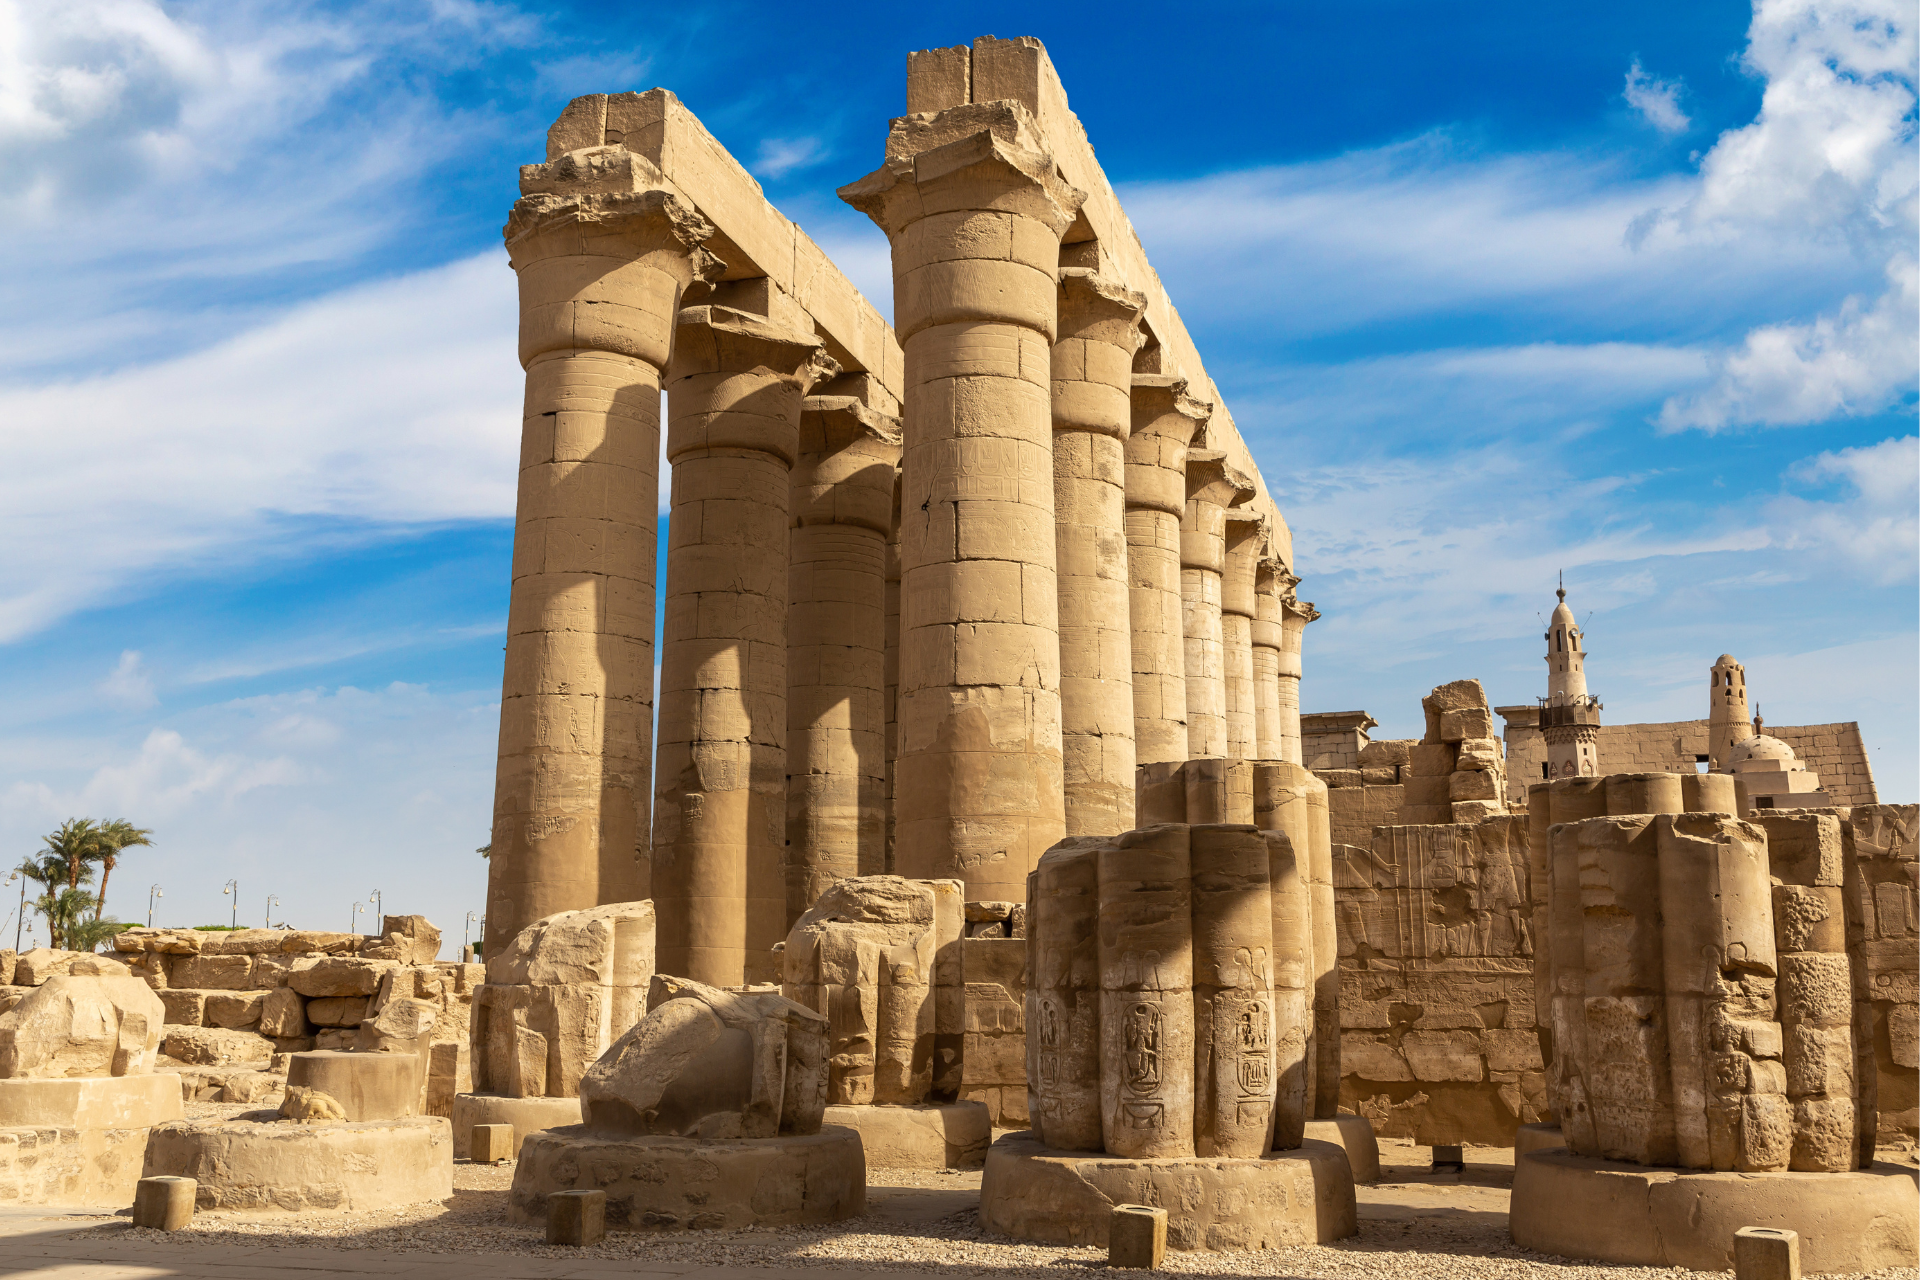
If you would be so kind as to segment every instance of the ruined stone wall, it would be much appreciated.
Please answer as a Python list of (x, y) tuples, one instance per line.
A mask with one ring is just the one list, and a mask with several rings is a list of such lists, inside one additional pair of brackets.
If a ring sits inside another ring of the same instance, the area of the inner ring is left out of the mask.
[(1542, 1120), (1546, 1108), (1544, 1071), (1536, 1038), (1526, 818), (1498, 817), (1475, 824), (1383, 827), (1366, 844), (1335, 848), (1334, 878), (1340, 946), (1341, 1106), (1369, 1118), (1378, 1134), (1435, 1146), (1468, 1143), (1511, 1145), (1517, 1126)]

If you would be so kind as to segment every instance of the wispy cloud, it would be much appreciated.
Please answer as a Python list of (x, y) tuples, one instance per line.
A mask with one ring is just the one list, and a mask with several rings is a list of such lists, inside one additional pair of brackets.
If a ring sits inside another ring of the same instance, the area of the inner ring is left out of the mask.
[(822, 140), (814, 135), (789, 138), (768, 138), (761, 141), (754, 161), (749, 167), (753, 173), (770, 178), (781, 178), (792, 172), (813, 166), (826, 159), (831, 153)]
[(1624, 97), (1630, 107), (1663, 133), (1674, 134), (1683, 132), (1692, 125), (1690, 118), (1680, 107), (1678, 101), (1682, 86), (1679, 80), (1667, 81), (1648, 76), (1637, 57), (1632, 63), (1625, 79)]
[(129, 710), (145, 710), (157, 705), (150, 673), (144, 668), (141, 652), (126, 649), (121, 655), (113, 671), (96, 686), (96, 690), (110, 703)]

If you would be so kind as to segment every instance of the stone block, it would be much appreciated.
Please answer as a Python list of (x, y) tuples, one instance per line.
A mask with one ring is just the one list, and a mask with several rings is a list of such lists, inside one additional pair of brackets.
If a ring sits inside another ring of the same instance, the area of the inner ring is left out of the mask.
[(136, 1186), (132, 1210), (132, 1226), (169, 1232), (182, 1229), (190, 1223), (193, 1215), (197, 1185), (195, 1179), (175, 1176), (158, 1176), (140, 1179)]
[(272, 1041), (251, 1031), (208, 1027), (167, 1029), (160, 1046), (160, 1051), (180, 1062), (193, 1065), (266, 1067), (275, 1051)]
[(513, 1097), (485, 1094), (462, 1093), (453, 1098), (452, 1119), (456, 1158), (467, 1158), (470, 1133), (475, 1126), (496, 1124), (508, 1126), (512, 1130), (509, 1158), (517, 1154), (521, 1145), (529, 1135), (549, 1129), (580, 1125), (582, 1117), (579, 1098)]
[(281, 1076), (267, 1071), (247, 1071), (243, 1070), (226, 1073), (219, 1097), (220, 1102), (236, 1104), (248, 1104), (265, 1102), (275, 1093), (285, 1087), (285, 1081)]
[(1315, 770), (1315, 776), (1319, 778), (1330, 788), (1350, 788), (1365, 785), (1361, 770), (1353, 769), (1326, 769), (1324, 770)]
[(152, 1070), (163, 1029), (164, 1005), (149, 985), (118, 967), (124, 976), (52, 976), (0, 1015), (0, 1079), (139, 1075)]
[(311, 1035), (312, 1027), (305, 1013), (306, 1000), (289, 988), (283, 987), (264, 993), (257, 1029), (261, 1034), (278, 1039), (307, 1037)]
[(349, 955), (357, 952), (365, 940), (363, 935), (352, 933), (295, 930), (282, 932), (279, 949), (282, 954), (307, 956), (320, 955)]
[(992, 1139), (993, 1119), (988, 1107), (981, 1102), (963, 1101), (957, 1103), (911, 1106), (827, 1106), (822, 1124), (858, 1131), (869, 1168), (921, 1169), (980, 1168)]
[(1108, 1267), (1113, 1268), (1157, 1269), (1164, 1263), (1167, 1246), (1167, 1209), (1142, 1205), (1121, 1204), (1113, 1207), (1109, 1226)]
[(1499, 798), (1502, 790), (1498, 776), (1492, 773), (1474, 770), (1463, 770), (1450, 775), (1448, 798), (1450, 802), (1473, 801), (1493, 801)]
[(1437, 687), (1421, 700), (1424, 711), (1442, 714), (1446, 712), (1489, 707), (1488, 700), (1483, 687), (1477, 679), (1464, 679), (1451, 682)]
[(549, 1194), (546, 1228), (546, 1242), (551, 1245), (584, 1247), (598, 1243), (605, 1238), (607, 1197), (605, 1191), (595, 1189), (560, 1191)]
[(1360, 749), (1358, 757), (1359, 764), (1364, 768), (1397, 768), (1408, 763), (1415, 743), (1407, 740), (1373, 740)]
[(394, 962), (332, 956), (326, 956), (310, 961), (299, 961), (287, 976), (287, 985), (301, 995), (314, 998), (371, 997), (377, 992), (383, 979), (398, 967)]
[(286, 1084), (325, 1092), (339, 1103), (346, 1119), (352, 1122), (394, 1119), (421, 1113), (423, 1064), (413, 1055), (367, 1052), (313, 1051), (291, 1055)]
[(1457, 770), (1457, 749), (1454, 744), (1445, 742), (1421, 743), (1410, 746), (1405, 769), (1408, 778), (1445, 778)]
[(1474, 770), (1498, 774), (1505, 768), (1500, 742), (1495, 738), (1467, 738), (1460, 743), (1456, 763), (1456, 770)]
[(1476, 825), (1489, 819), (1507, 816), (1507, 811), (1504, 803), (1496, 799), (1488, 800), (1467, 800), (1454, 802), (1451, 807), (1451, 819), (1455, 824)]
[(1364, 768), (1361, 772), (1363, 784), (1370, 786), (1388, 786), (1395, 785), (1400, 781), (1398, 768), (1392, 766)]
[(146, 1176), (169, 1174), (195, 1178), (198, 1208), (268, 1213), (304, 1213), (320, 1210), (361, 1210), (447, 1200), (452, 1194), (453, 1156), (449, 1123), (445, 1118), (415, 1116), (386, 1121), (308, 1125), (240, 1119), (222, 1122), (180, 1121), (156, 1126), (148, 1138), (145, 1166)]
[(1438, 825), (1449, 825), (1453, 823), (1452, 804), (1418, 805), (1409, 803), (1400, 810), (1400, 825), (1413, 826)]
[(1443, 711), (1440, 717), (1440, 737), (1443, 742), (1460, 743), (1473, 739), (1491, 739), (1494, 735), (1493, 716), (1489, 708), (1480, 707)]
[(1798, 1233), (1791, 1230), (1760, 1227), (1744, 1227), (1734, 1232), (1734, 1280), (1801, 1280)]
[(172, 985), (203, 990), (241, 991), (251, 989), (253, 958), (246, 954), (203, 954), (184, 958), (174, 964), (170, 977)]
[(175, 987), (155, 991), (164, 1009), (164, 1024), (196, 1027), (205, 1025), (205, 1008), (208, 992)]
[(209, 992), (204, 1009), (204, 1025), (234, 1029), (257, 1029), (263, 1013), (268, 993), (258, 991), (236, 992)]
[(510, 1124), (480, 1124), (469, 1127), (468, 1158), (475, 1163), (495, 1164), (512, 1159), (517, 1148), (514, 1127)]
[(368, 1016), (370, 998), (365, 996), (345, 997), (319, 997), (306, 1002), (305, 1016), (308, 1021), (319, 1027), (356, 1029)]
[(1452, 803), (1451, 785), (1452, 774), (1436, 776), (1411, 776), (1405, 783), (1405, 805), (1411, 807), (1440, 807)]

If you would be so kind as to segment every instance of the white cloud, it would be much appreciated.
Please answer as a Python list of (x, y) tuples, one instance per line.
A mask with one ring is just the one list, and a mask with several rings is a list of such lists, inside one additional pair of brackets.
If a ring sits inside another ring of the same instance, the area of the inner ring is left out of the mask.
[(95, 687), (107, 701), (115, 705), (132, 710), (142, 710), (158, 705), (150, 675), (144, 666), (141, 653), (134, 650), (126, 650), (121, 653), (115, 669)]
[(1788, 493), (1770, 503), (1767, 512), (1774, 545), (1815, 554), (1876, 583), (1893, 584), (1920, 577), (1920, 438), (1909, 436), (1870, 445), (1825, 452), (1789, 470), (1787, 481), (1807, 486), (1838, 486), (1843, 491), (1833, 499), (1811, 499)]
[(337, 537), (371, 526), (511, 516), (517, 467), (521, 378), (514, 354), (516, 305), (513, 275), (497, 252), (441, 268), (361, 286), (297, 307), (272, 322), (189, 356), (76, 381), (0, 389), (0, 528), (9, 555), (0, 566), (0, 640), (18, 637), (148, 578), (254, 559), (316, 536), (316, 523)]
[(1681, 82), (1656, 79), (1648, 75), (1637, 58), (1632, 63), (1625, 79), (1624, 97), (1629, 106), (1663, 133), (1676, 134), (1690, 128), (1691, 120), (1678, 105)]
[(792, 172), (818, 164), (831, 154), (821, 138), (813, 136), (789, 138), (767, 138), (760, 142), (755, 160), (749, 167), (753, 173), (764, 177), (778, 179)]
[(1852, 299), (1813, 320), (1760, 325), (1720, 361), (1711, 386), (1667, 401), (1658, 419), (1665, 430), (1694, 427), (1715, 431), (1731, 425), (1805, 423), (1876, 412), (1901, 399), (1915, 384), (1917, 340), (1914, 246), (1920, 223), (1916, 216), (1916, 26), (1912, 6), (1896, 0), (1757, 0), (1744, 62), (1767, 81), (1759, 116), (1750, 124), (1723, 134), (1701, 164), (1701, 182), (1692, 200), (1642, 223), (1641, 232), (1712, 238), (1750, 235), (1755, 229), (1790, 230), (1807, 239), (1842, 242), (1887, 264), (1884, 291), (1873, 303)]

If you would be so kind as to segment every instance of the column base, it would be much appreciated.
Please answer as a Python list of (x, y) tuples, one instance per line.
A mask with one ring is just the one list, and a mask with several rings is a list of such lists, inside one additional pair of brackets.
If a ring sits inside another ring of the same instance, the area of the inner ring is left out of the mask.
[(1521, 1248), (1573, 1259), (1707, 1271), (1732, 1270), (1734, 1231), (1751, 1226), (1782, 1228), (1799, 1233), (1801, 1266), (1809, 1273), (1864, 1272), (1912, 1265), (1919, 1244), (1920, 1192), (1915, 1171), (1877, 1162), (1870, 1169), (1836, 1173), (1739, 1173), (1655, 1168), (1574, 1156), (1562, 1148), (1517, 1154), (1509, 1217), (1511, 1237)]
[(1363, 1116), (1342, 1113), (1328, 1119), (1308, 1119), (1304, 1126), (1304, 1136), (1309, 1139), (1328, 1143), (1339, 1147), (1346, 1152), (1353, 1180), (1357, 1184), (1371, 1184), (1379, 1179), (1379, 1156), (1376, 1138), (1370, 1122)]
[(448, 1199), (453, 1193), (453, 1158), (448, 1119), (417, 1116), (378, 1121), (309, 1124), (278, 1119), (274, 1112), (248, 1112), (249, 1117), (272, 1117), (214, 1122), (181, 1121), (155, 1127), (148, 1140), (143, 1176), (182, 1176), (197, 1180), (197, 1208), (265, 1215), (365, 1209)]
[(487, 1094), (456, 1094), (451, 1105), (455, 1159), (471, 1159), (469, 1147), (472, 1126), (484, 1124), (507, 1124), (513, 1127), (513, 1138), (507, 1158), (515, 1158), (522, 1143), (532, 1134), (543, 1130), (581, 1124), (583, 1116), (579, 1098), (515, 1097)]
[(828, 1223), (865, 1213), (866, 1168), (859, 1133), (831, 1124), (814, 1135), (715, 1141), (658, 1136), (615, 1138), (592, 1135), (581, 1125), (532, 1133), (522, 1146), (509, 1199), (509, 1219), (524, 1226), (546, 1223), (548, 1194), (571, 1190), (602, 1190), (606, 1193), (605, 1224), (609, 1231), (667, 1232)]
[(831, 1105), (825, 1109), (824, 1124), (850, 1128), (860, 1135), (868, 1167), (918, 1169), (981, 1168), (993, 1137), (989, 1109), (981, 1102), (958, 1102), (949, 1104), (911, 1105)]
[(1153, 1204), (1168, 1208), (1168, 1247), (1180, 1250), (1242, 1251), (1327, 1242), (1357, 1234), (1356, 1200), (1344, 1154), (1331, 1144), (1309, 1140), (1300, 1149), (1269, 1152), (1258, 1158), (1124, 1159), (1100, 1153), (1052, 1150), (1024, 1131), (1001, 1136), (988, 1152), (981, 1194), (980, 1225), (999, 1234), (1048, 1243), (1106, 1247), (1112, 1210), (1119, 1204)]

